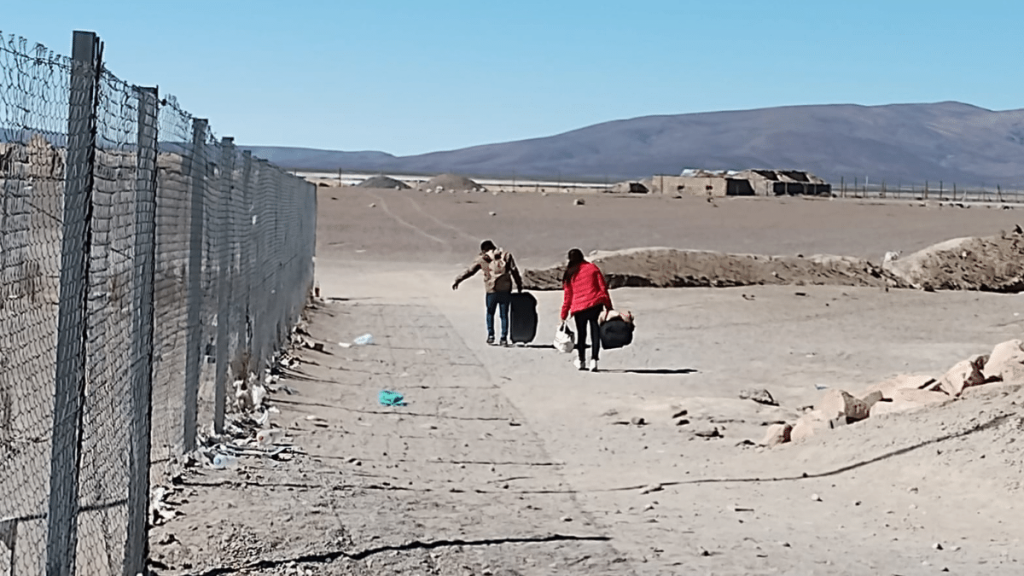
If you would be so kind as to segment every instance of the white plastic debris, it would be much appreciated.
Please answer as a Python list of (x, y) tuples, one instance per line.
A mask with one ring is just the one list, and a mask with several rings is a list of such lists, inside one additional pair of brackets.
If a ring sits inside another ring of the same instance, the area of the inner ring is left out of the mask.
[(373, 336), (368, 333), (360, 336), (356, 338), (353, 342), (355, 345), (360, 346), (372, 345), (374, 341)]
[(263, 401), (267, 394), (267, 391), (265, 387), (258, 385), (252, 387), (252, 399), (254, 407), (258, 407), (261, 406)]
[(268, 447), (280, 440), (283, 436), (283, 430), (277, 429), (266, 429), (257, 432), (256, 437), (257, 444), (261, 447)]
[(232, 456), (223, 454), (216, 454), (213, 458), (212, 463), (212, 467), (216, 469), (226, 469), (234, 466), (238, 463), (237, 458)]

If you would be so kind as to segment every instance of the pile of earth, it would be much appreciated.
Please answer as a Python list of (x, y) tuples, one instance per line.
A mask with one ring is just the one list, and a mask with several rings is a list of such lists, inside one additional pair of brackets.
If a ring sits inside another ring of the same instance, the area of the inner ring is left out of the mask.
[(914, 288), (930, 290), (972, 290), (1009, 293), (1024, 292), (1024, 235), (1019, 227), (1013, 232), (983, 238), (971, 237), (954, 239), (931, 246), (908, 256), (883, 263), (883, 268), (902, 283)]
[[(1024, 292), (1024, 232), (1018, 227), (1015, 231), (994, 236), (955, 239), (931, 246), (902, 258), (895, 253), (890, 253), (880, 265), (861, 258), (825, 255), (770, 256), (659, 248), (642, 248), (592, 253), (590, 259), (601, 267), (610, 287), (736, 287), (754, 285), (831, 285), (939, 290), (972, 290), (1011, 293)], [(523, 275), (525, 287), (534, 290), (560, 290), (563, 264), (547, 268), (526, 270)]]
[(387, 176), (380, 175), (369, 178), (355, 185), (355, 187), (381, 189), (408, 189), (411, 187), (401, 181)]
[[(610, 252), (594, 252), (589, 259), (600, 267), (610, 288), (627, 287), (730, 287), (779, 284), (817, 285), (884, 286), (893, 280), (879, 267), (859, 258), (821, 255), (809, 256), (770, 256), (659, 248), (639, 248)], [(564, 267), (560, 265), (544, 269), (528, 269), (523, 274), (525, 288), (535, 290), (560, 290)]]
[(463, 176), (452, 174), (442, 174), (434, 177), (420, 186), (421, 189), (429, 191), (456, 191), (456, 192), (481, 190), (484, 188), (472, 180)]

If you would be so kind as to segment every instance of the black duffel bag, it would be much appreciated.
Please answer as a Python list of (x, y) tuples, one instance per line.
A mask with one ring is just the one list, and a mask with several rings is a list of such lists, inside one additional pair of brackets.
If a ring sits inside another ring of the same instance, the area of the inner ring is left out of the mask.
[(628, 345), (632, 342), (634, 329), (634, 325), (620, 318), (612, 318), (601, 324), (599, 328), (602, 348), (607, 349), (614, 349), (623, 347)]

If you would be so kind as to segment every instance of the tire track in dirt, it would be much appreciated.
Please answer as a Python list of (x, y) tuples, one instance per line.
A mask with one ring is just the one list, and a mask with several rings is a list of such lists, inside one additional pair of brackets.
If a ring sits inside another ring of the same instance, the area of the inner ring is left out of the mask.
[(379, 203), (385, 213), (394, 220), (401, 225), (432, 241), (439, 243), (445, 247), (446, 252), (451, 252), (452, 247), (450, 242), (442, 238), (433, 235), (418, 226), (407, 221), (393, 212), (390, 208), (385, 200), (378, 195), (372, 195)]
[(420, 204), (413, 199), (409, 198), (410, 201), (416, 209), (419, 212), (440, 226), (452, 231), (461, 237), (471, 241), (477, 241), (477, 238), (456, 227), (444, 222), (435, 216), (425, 211)]

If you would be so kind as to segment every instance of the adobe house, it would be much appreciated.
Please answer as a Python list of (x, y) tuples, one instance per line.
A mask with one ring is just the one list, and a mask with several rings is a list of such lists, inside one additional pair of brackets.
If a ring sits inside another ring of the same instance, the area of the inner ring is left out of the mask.
[(739, 196), (820, 195), (831, 195), (831, 186), (821, 179), (807, 172), (792, 170), (760, 170), (727, 171), (684, 170), (679, 176), (665, 175), (657, 175), (645, 181), (653, 193), (715, 197)]
[(757, 195), (764, 196), (795, 195), (831, 195), (831, 186), (822, 179), (806, 171), (788, 170), (767, 170), (759, 169), (743, 171), (737, 175), (748, 180)]
[(655, 175), (651, 182), (652, 191), (663, 194), (703, 196), (708, 197), (743, 196), (753, 196), (755, 192), (748, 180), (735, 177), (735, 172), (714, 172), (699, 170), (686, 170), (680, 176), (662, 175)]

